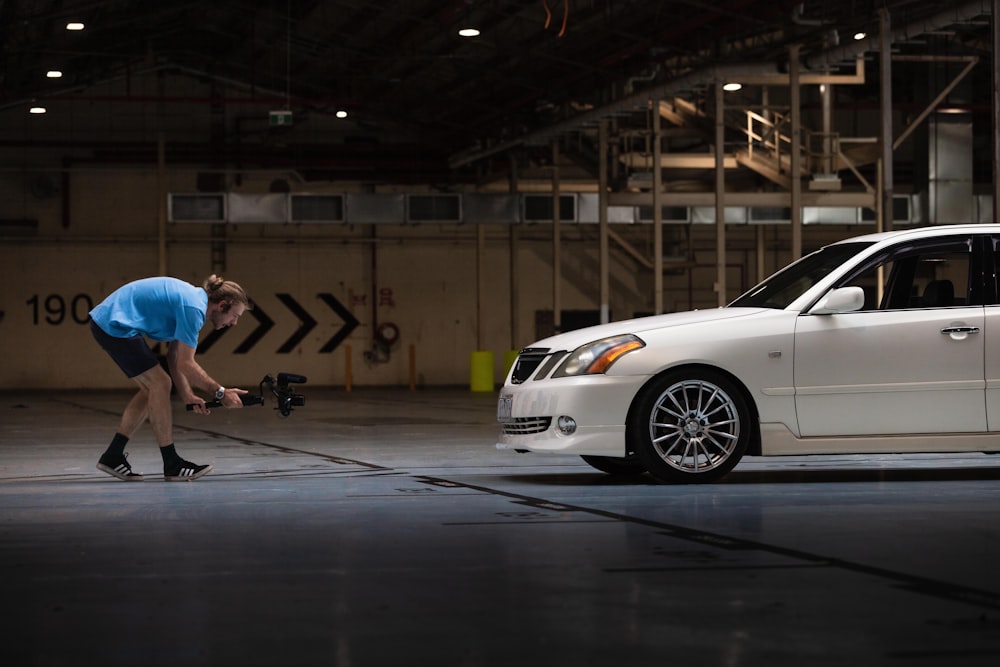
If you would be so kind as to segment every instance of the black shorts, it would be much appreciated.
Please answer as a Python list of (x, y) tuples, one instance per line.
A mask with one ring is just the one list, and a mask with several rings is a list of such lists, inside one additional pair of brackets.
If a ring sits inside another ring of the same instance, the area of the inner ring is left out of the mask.
[(91, 320), (90, 325), (92, 334), (97, 342), (102, 347), (129, 378), (133, 378), (159, 365), (159, 361), (142, 336), (138, 335), (127, 338), (120, 338), (109, 335)]

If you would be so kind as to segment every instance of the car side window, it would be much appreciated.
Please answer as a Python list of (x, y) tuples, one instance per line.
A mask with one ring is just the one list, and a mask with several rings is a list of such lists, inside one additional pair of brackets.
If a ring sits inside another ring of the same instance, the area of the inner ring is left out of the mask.
[(1000, 304), (1000, 237), (995, 236), (989, 239), (988, 251), (992, 256), (992, 264), (986, 268), (985, 272), (989, 282), (988, 293), (985, 297), (987, 303), (991, 305), (996, 305)]
[(942, 243), (939, 239), (927, 244), (907, 244), (884, 254), (846, 281), (840, 286), (859, 286), (866, 292), (864, 311), (954, 307), (969, 305), (971, 264), (972, 260), (971, 241), (966, 238)]

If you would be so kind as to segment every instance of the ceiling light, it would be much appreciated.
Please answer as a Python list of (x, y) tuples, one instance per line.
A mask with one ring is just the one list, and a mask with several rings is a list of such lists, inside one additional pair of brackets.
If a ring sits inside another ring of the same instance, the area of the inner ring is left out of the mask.
[(66, 24), (66, 30), (71, 31), (82, 31), (85, 27), (84, 23), (80, 22), (70, 22)]
[(45, 107), (39, 106), (34, 106), (29, 108), (29, 113), (34, 114), (45, 114), (47, 110)]
[(465, 27), (458, 30), (458, 34), (463, 37), (467, 37), (467, 38), (479, 36), (480, 34), (480, 29), (473, 27)]
[(342, 119), (347, 117), (348, 116), (348, 112), (344, 110), (339, 110), (335, 113), (336, 117)]
[(742, 84), (734, 82), (730, 82), (723, 85), (723, 90), (729, 92), (733, 92), (738, 91), (742, 89)]
[(46, 72), (46, 78), (61, 78), (64, 74), (58, 70), (50, 70)]
[(853, 35), (854, 40), (859, 41), (864, 39), (868, 36), (867, 35), (864, 31), (860, 31), (856, 33)]

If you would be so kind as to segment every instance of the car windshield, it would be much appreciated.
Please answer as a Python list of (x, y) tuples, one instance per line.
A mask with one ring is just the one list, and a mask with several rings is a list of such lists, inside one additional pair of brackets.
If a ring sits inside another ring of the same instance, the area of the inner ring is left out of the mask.
[(865, 248), (870, 246), (871, 242), (852, 242), (830, 245), (816, 251), (787, 266), (730, 303), (728, 307), (746, 307), (784, 309), (806, 291), (842, 264)]

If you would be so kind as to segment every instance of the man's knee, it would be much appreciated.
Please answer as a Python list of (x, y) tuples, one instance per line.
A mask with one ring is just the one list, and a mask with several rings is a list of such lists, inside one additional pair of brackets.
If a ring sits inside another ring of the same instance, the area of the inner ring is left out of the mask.
[(156, 366), (134, 378), (141, 388), (149, 393), (150, 396), (158, 396), (169, 395), (172, 387), (172, 382), (170, 377), (161, 367)]

